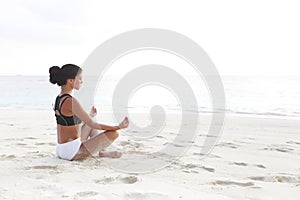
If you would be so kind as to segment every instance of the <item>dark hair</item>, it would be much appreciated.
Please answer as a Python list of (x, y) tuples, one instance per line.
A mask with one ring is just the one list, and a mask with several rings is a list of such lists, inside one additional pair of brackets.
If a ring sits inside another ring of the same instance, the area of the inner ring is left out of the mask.
[(63, 65), (61, 68), (57, 66), (54, 66), (49, 69), (50, 78), (49, 81), (53, 84), (57, 84), (60, 86), (65, 85), (67, 81), (67, 79), (75, 79), (76, 76), (82, 72), (82, 69), (76, 65), (72, 64), (65, 64), (67, 65)]

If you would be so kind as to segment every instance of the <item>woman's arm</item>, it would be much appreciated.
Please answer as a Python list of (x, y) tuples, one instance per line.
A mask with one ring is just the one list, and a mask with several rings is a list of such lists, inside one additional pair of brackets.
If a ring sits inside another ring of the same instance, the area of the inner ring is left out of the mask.
[[(89, 116), (93, 119), (91, 120), (94, 120), (96, 115), (97, 115), (97, 109), (93, 106), (91, 109), (90, 114), (89, 112)], [(85, 123), (86, 122), (82, 121), (82, 125), (85, 125)]]
[(73, 107), (73, 111), (72, 109), (73, 114), (74, 114), (78, 117), (86, 124), (92, 128), (102, 130), (118, 130), (121, 128), (118, 126), (112, 126), (98, 123), (93, 120), (89, 115), (82, 107), (78, 100), (73, 97), (72, 99)]

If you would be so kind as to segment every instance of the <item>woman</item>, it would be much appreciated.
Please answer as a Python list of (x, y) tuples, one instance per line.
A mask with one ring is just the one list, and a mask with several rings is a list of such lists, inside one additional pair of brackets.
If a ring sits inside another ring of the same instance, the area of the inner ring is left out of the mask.
[[(72, 94), (73, 89), (79, 90), (82, 83), (82, 69), (76, 65), (70, 64), (66, 64), (61, 68), (54, 66), (49, 69), (50, 77), (50, 82), (59, 86), (61, 86), (61, 93), (57, 96), (54, 107), (57, 124), (57, 140), (56, 153), (57, 157), (68, 160), (78, 160), (86, 158), (96, 153), (101, 157), (106, 157), (117, 158), (121, 156), (121, 153), (116, 151), (109, 152), (103, 150), (110, 145), (118, 136), (117, 130), (127, 128), (129, 123), (127, 116), (118, 126), (111, 126), (98, 123), (93, 120), (97, 113), (95, 106), (91, 110), (90, 115), (84, 110), (76, 98), (72, 97), (71, 92)], [(100, 133), (98, 130), (106, 130)]]

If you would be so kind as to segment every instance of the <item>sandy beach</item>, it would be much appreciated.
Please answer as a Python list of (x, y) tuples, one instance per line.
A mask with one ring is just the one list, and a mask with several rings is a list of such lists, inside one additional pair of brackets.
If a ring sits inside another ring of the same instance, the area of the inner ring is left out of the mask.
[[(139, 174), (118, 172), (109, 165), (111, 161), (107, 158), (96, 159), (92, 158), (82, 161), (67, 161), (56, 158), (55, 154), (56, 136), (56, 125), (52, 110), (1, 110), (0, 122), (0, 177), (0, 199), (111, 199), (115, 200), (124, 199), (136, 200), (141, 199), (159, 200), (164, 199), (219, 199), (223, 200), (236, 199), (266, 200), (271, 199), (299, 199), (300, 193), (300, 124), (298, 120), (242, 116), (236, 115), (227, 115), (222, 136), (210, 155), (202, 160), (200, 156), (202, 135), (207, 130), (210, 118), (206, 115), (200, 115), (199, 133), (185, 154), (166, 167), (153, 173)], [(119, 137), (115, 143), (115, 147), (123, 151), (123, 162), (130, 154), (133, 159), (134, 154), (150, 152), (171, 141), (171, 133), (176, 131), (176, 123), (171, 120), (179, 116), (172, 116), (167, 130), (149, 141), (131, 139), (129, 135), (121, 132)], [(112, 115), (108, 113), (99, 113), (98, 120), (104, 123), (112, 123)], [(131, 119), (143, 121), (146, 117), (140, 114)], [(113, 162), (117, 162), (116, 158)]]

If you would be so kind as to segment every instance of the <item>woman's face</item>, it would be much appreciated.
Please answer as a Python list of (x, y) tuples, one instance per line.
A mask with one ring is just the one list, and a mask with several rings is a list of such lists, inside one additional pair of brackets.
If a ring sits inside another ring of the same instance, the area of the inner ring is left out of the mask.
[(77, 75), (74, 80), (73, 85), (72, 85), (74, 89), (79, 90), (81, 86), (81, 85), (83, 82), (82, 77), (82, 73), (81, 73)]

